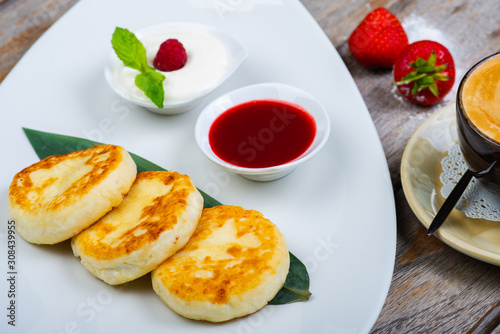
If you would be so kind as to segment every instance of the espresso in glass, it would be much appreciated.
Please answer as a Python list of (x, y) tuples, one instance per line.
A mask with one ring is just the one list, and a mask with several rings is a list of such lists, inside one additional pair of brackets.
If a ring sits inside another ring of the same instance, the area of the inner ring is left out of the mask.
[(466, 74), (459, 85), (456, 103), (459, 144), (465, 159), (470, 169), (474, 172), (480, 172), (486, 170), (493, 162), (497, 161), (494, 169), (484, 180), (500, 184), (500, 52), (484, 59), (472, 67)]

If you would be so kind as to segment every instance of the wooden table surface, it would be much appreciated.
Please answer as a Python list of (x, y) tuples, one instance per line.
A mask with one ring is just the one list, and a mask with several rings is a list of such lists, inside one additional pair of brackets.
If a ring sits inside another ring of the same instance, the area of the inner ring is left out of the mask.
[[(393, 278), (385, 304), (371, 333), (500, 333), (500, 268), (475, 260), (452, 249), (434, 237), (428, 237), (425, 230), (411, 210), (404, 196), (400, 179), (400, 166), (402, 154), (408, 139), (421, 123), (434, 112), (454, 100), (455, 87), (442, 103), (431, 107), (421, 107), (402, 100), (391, 86), (392, 70), (373, 71), (365, 69), (354, 60), (347, 47), (347, 37), (369, 11), (380, 6), (388, 8), (399, 18), (408, 33), (410, 42), (422, 39), (432, 39), (443, 43), (454, 55), (458, 81), (470, 66), (485, 56), (500, 50), (500, 0), (448, 0), (444, 1), (426, 0), (401, 1), (393, 0), (301, 0), (320, 25), (340, 54), (354, 79), (372, 116), (384, 148), (393, 184), (397, 215), (397, 250)], [(0, 83), (14, 65), (45, 30), (74, 4), (77, 0), (0, 0)]]

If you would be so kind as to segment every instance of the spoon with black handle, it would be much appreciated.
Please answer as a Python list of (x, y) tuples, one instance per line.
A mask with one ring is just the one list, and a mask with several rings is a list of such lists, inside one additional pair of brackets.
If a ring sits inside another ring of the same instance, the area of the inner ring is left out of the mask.
[(466, 171), (452, 191), (443, 204), (434, 218), (428, 229), (427, 234), (429, 236), (436, 232), (446, 219), (460, 198), (470, 182), (473, 176), (476, 178), (481, 178), (488, 174), (493, 168), (496, 163), (496, 160), (486, 170), (479, 172), (474, 172), (469, 169)]

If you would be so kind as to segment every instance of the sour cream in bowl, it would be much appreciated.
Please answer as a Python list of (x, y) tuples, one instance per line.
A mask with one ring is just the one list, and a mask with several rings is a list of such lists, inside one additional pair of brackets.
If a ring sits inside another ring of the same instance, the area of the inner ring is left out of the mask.
[(229, 77), (241, 64), (246, 58), (248, 53), (244, 45), (228, 33), (205, 25), (190, 23), (166, 23), (145, 28), (133, 33), (145, 46), (148, 64), (153, 67), (153, 61), (161, 44), (168, 39), (177, 39), (183, 44), (187, 54), (187, 62), (181, 69), (169, 72), (159, 71), (166, 77), (163, 83), (165, 94), (164, 108), (158, 108), (135, 84), (135, 78), (139, 71), (125, 66), (112, 50), (105, 70), (105, 78), (112, 89), (121, 97), (133, 103), (159, 114), (177, 114), (190, 110), (200, 103), (203, 97), (215, 89)]
[(208, 159), (229, 171), (255, 181), (270, 181), (278, 179), (286, 175), (319, 152), (326, 142), (330, 133), (330, 123), (328, 114), (320, 102), (310, 94), (295, 87), (279, 83), (264, 83), (244, 87), (227, 93), (216, 99), (204, 108), (198, 118), (195, 128), (195, 139), (201, 150)]

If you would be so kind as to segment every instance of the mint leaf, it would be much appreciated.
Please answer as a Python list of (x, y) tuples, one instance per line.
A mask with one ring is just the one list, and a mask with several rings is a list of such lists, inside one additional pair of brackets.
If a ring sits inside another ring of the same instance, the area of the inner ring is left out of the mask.
[(142, 44), (133, 33), (126, 29), (117, 27), (113, 33), (111, 42), (114, 50), (120, 60), (124, 62), (125, 66), (130, 67), (144, 73), (145, 68), (149, 67), (147, 63), (146, 52), (145, 48)]
[(136, 76), (135, 81), (136, 86), (144, 92), (151, 100), (154, 104), (160, 108), (164, 107), (163, 106), (164, 98), (164, 89), (162, 84), (166, 77), (161, 73), (151, 70), (149, 70), (144, 73), (141, 73)]
[(127, 29), (118, 27), (116, 27), (112, 37), (111, 43), (115, 52), (119, 59), (123, 62), (125, 66), (138, 70), (141, 73), (136, 76), (135, 81), (136, 86), (143, 91), (148, 98), (150, 98), (153, 103), (160, 108), (163, 108), (164, 96), (163, 81), (165, 80), (165, 76), (157, 71), (147, 63), (146, 51), (143, 45), (135, 35)]

